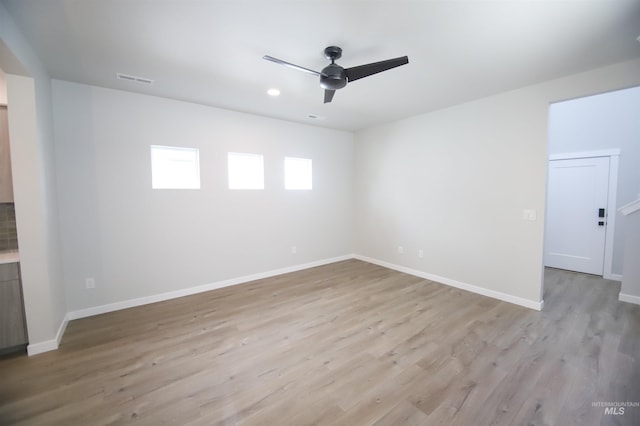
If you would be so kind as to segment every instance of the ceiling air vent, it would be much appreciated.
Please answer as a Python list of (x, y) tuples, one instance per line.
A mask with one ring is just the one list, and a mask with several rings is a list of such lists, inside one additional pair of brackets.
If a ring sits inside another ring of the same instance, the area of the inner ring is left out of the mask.
[(118, 79), (128, 81), (135, 82), (143, 84), (153, 84), (154, 82), (155, 81), (147, 78), (134, 76), (120, 73), (116, 73)]

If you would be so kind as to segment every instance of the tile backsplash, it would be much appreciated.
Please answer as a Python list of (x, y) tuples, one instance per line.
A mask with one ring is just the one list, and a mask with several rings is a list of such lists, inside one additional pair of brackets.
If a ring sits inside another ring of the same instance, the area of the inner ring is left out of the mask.
[(0, 203), (0, 251), (11, 250), (17, 250), (18, 246), (15, 215), (14, 203)]

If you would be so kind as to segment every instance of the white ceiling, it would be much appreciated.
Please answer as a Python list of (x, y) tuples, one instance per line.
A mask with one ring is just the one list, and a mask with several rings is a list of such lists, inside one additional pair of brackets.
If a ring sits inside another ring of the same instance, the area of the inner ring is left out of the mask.
[[(640, 57), (640, 0), (500, 1), (369, 1), (179, 0), (1, 0), (53, 78), (161, 96), (338, 129), (356, 130), (574, 73)], [(329, 44), (343, 47), (343, 58), (337, 62), (346, 67), (407, 55), (410, 64), (353, 82), (336, 93), (333, 103), (323, 105), (323, 94), (316, 77), (261, 59), (266, 54), (319, 71), (328, 63), (321, 52)], [(154, 79), (152, 86), (116, 80), (116, 72)], [(267, 88), (278, 87), (282, 93), (277, 99), (267, 96)], [(325, 117), (321, 120), (308, 118), (309, 114)]]

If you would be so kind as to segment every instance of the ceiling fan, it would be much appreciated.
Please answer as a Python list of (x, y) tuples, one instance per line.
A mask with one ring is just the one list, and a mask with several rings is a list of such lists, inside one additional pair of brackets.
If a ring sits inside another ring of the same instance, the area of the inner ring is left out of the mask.
[(266, 55), (262, 58), (267, 60), (299, 70), (320, 77), (320, 86), (325, 89), (324, 96), (324, 103), (328, 103), (332, 101), (336, 90), (345, 87), (347, 83), (365, 77), (403, 65), (408, 64), (408, 57), (406, 56), (353, 67), (345, 69), (334, 62), (342, 57), (342, 48), (335, 46), (330, 46), (324, 49), (324, 54), (327, 59), (331, 60), (331, 64), (323, 68), (321, 72), (316, 71)]

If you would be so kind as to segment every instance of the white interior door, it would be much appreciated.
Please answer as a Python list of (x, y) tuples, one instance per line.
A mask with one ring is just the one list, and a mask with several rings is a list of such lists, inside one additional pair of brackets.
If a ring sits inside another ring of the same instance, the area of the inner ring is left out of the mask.
[(546, 226), (545, 235), (545, 266), (599, 275), (603, 275), (606, 232), (606, 212), (608, 197), (609, 157), (556, 160), (549, 161)]

